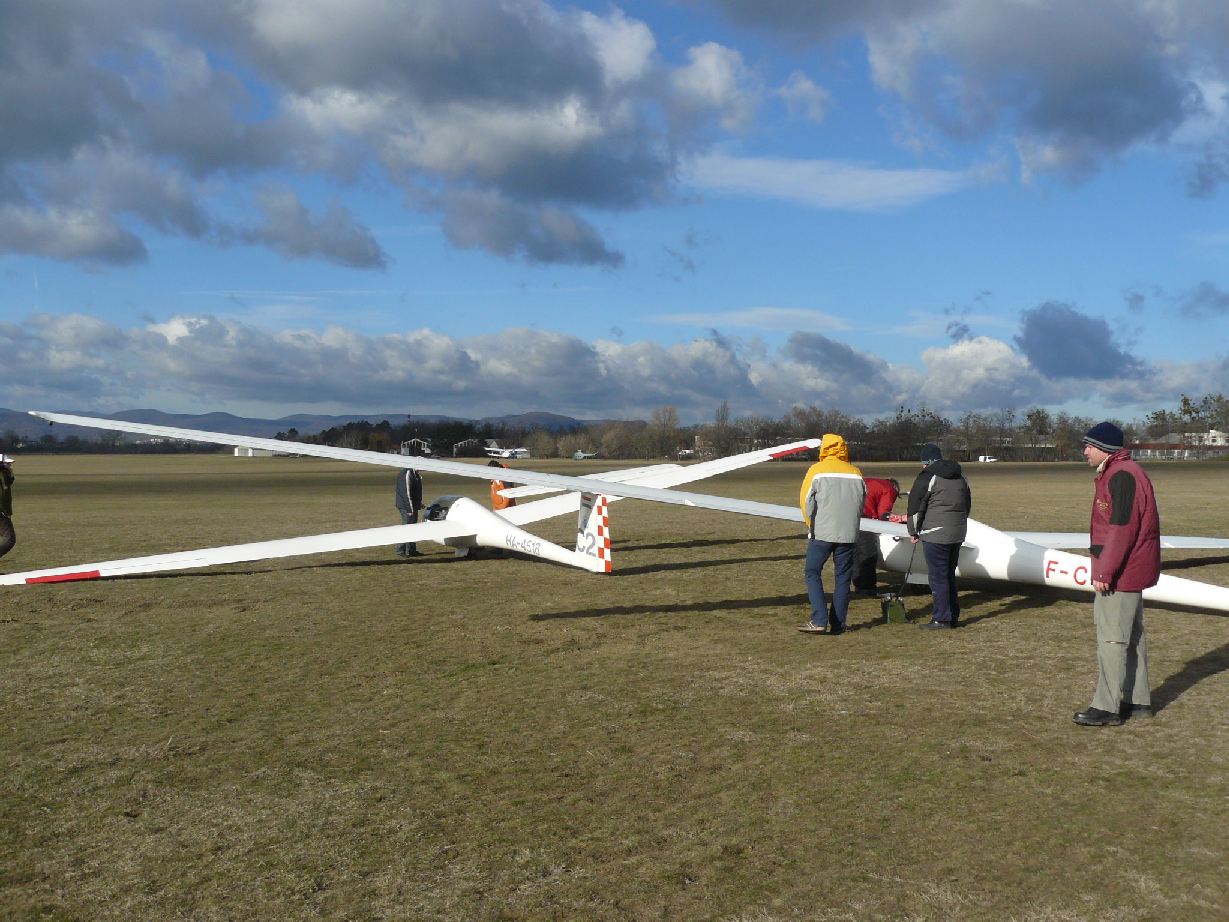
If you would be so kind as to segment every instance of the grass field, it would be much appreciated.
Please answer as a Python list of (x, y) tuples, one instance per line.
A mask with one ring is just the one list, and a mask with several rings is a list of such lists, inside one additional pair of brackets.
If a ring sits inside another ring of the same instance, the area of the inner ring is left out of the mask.
[[(719, 919), (746, 922), (805, 919), (1214, 920), (1229, 912), (1229, 617), (1153, 605), (1148, 614), (1156, 718), (1107, 729), (1077, 728), (1069, 715), (1089, 703), (1096, 673), (1089, 598), (1003, 584), (965, 584), (963, 630), (941, 634), (879, 623), (876, 600), (856, 599), (844, 637), (804, 636), (803, 537), (786, 523), (628, 501), (612, 506), (615, 575), (604, 577), (521, 559), (458, 561), (433, 544), (422, 559), (402, 563), (389, 548), (136, 579), (0, 589), (0, 917), (8, 919)], [(392, 472), (338, 462), (221, 456), (21, 458), (16, 468), (18, 546), (0, 565), (7, 571), (394, 523)], [(1086, 465), (969, 465), (977, 518), (1005, 529), (1085, 529), (1092, 488)], [(1191, 464), (1151, 467), (1167, 533), (1229, 535), (1229, 468)], [(794, 502), (804, 465), (782, 462), (723, 477), (692, 488), (781, 503)], [(1229, 586), (1229, 557), (1166, 552), (1166, 572)], [(485, 484), (427, 476), (426, 494), (485, 494)], [(600, 470), (599, 461), (521, 464), (568, 473)], [(911, 481), (916, 466), (866, 465), (866, 473)], [(575, 523), (562, 518), (534, 530), (566, 543)], [(926, 596), (910, 596), (910, 611), (925, 613)]]

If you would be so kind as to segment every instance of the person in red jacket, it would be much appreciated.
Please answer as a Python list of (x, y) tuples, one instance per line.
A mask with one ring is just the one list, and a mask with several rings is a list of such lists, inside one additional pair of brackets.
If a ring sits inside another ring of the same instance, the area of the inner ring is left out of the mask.
[(1075, 723), (1085, 726), (1119, 725), (1129, 717), (1152, 716), (1147, 643), (1144, 628), (1142, 591), (1157, 584), (1160, 573), (1160, 524), (1152, 483), (1125, 448), (1123, 430), (1108, 421), (1093, 426), (1083, 438), (1085, 459), (1097, 470), (1090, 526), (1090, 550), (1098, 660), (1098, 680), (1091, 707), (1073, 714)]
[[(877, 588), (876, 568), (879, 548), (878, 534), (860, 530), (855, 546), (855, 553), (853, 586), (856, 591), (874, 595)], [(866, 485), (866, 497), (861, 517), (884, 521), (890, 520), (892, 508), (900, 492), (898, 480), (886, 478), (864, 478)]]
[[(500, 495), (500, 491), (514, 485), (500, 479), (490, 480), (490, 494), (492, 510), (497, 511), (515, 506), (516, 499)], [(491, 459), (487, 465), (493, 467), (508, 468), (507, 464)]]

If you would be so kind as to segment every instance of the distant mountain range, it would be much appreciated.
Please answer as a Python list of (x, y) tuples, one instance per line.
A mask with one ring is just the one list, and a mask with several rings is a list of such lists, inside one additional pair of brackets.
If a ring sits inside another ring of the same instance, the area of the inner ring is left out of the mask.
[[(247, 418), (221, 412), (201, 414), (177, 414), (148, 409), (137, 409), (108, 414), (71, 410), (59, 411), (72, 415), (92, 416), (155, 425), (219, 432), (258, 437), (270, 437), (293, 428), (303, 435), (312, 435), (327, 429), (358, 421), (377, 423), (386, 419), (395, 426), (406, 422), (406, 413), (334, 415), (297, 414), (276, 419)], [(546, 412), (529, 413), (467, 419), (442, 415), (412, 415), (411, 420), (425, 422), (458, 421), (520, 429), (546, 429), (552, 431), (565, 431), (603, 423), (609, 420), (583, 420)], [(33, 441), (50, 431), (60, 439), (73, 434), (87, 441), (96, 441), (103, 430), (58, 424), (51, 430), (48, 422), (24, 412), (0, 408), (0, 433), (14, 431), (22, 440)]]

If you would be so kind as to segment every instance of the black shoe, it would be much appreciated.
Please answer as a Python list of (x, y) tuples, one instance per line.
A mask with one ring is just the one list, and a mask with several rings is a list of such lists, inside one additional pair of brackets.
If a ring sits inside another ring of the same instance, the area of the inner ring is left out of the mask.
[(1090, 706), (1087, 710), (1074, 713), (1073, 718), (1075, 723), (1084, 726), (1120, 726), (1123, 722), (1123, 718), (1117, 714)]
[(954, 629), (960, 626), (960, 621), (959, 617), (955, 617), (949, 622), (950, 628)]
[(830, 622), (829, 625), (829, 629), (828, 633), (832, 635), (838, 635), (842, 634), (846, 631), (846, 627), (844, 625), (840, 625)]
[(949, 622), (943, 622), (934, 620), (930, 620), (919, 625), (920, 628), (925, 629), (951, 629), (953, 625)]
[(1133, 718), (1150, 718), (1154, 716), (1153, 708), (1149, 705), (1142, 705), (1125, 703), (1120, 707), (1119, 714), (1123, 721)]

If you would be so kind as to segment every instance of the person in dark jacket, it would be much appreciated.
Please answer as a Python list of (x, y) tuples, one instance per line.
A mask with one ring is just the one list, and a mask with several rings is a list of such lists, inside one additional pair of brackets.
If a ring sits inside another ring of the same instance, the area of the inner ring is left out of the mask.
[(1148, 655), (1143, 616), (1142, 591), (1157, 584), (1160, 573), (1160, 522), (1152, 484), (1142, 468), (1130, 458), (1121, 429), (1108, 421), (1092, 426), (1083, 439), (1085, 460), (1097, 470), (1090, 524), (1091, 577), (1095, 591), (1093, 611), (1097, 640), (1098, 680), (1091, 707), (1073, 715), (1075, 723), (1086, 726), (1120, 725), (1128, 717), (1152, 716), (1148, 670)]
[(12, 521), (13, 510), (12, 501), (12, 484), (14, 480), (12, 469), (13, 458), (5, 454), (0, 454), (0, 557), (4, 556), (15, 546), (16, 540), (15, 530)]
[[(416, 470), (408, 468), (397, 472), (396, 489), (396, 507), (400, 513), (403, 525), (417, 523), (422, 502), (422, 477)], [(396, 545), (396, 554), (406, 558), (420, 556), (415, 542)]]
[(907, 526), (911, 540), (915, 545), (921, 541), (928, 570), (928, 580), (932, 595), (933, 607), (932, 618), (919, 626), (928, 629), (949, 629), (958, 625), (960, 612), (955, 572), (959, 561), (959, 552), (967, 531), (967, 523), (971, 510), (971, 491), (958, 462), (943, 459), (941, 451), (935, 443), (927, 443), (920, 454), (923, 467), (909, 492)]
[[(860, 530), (855, 546), (853, 587), (856, 591), (872, 595), (876, 593), (877, 583), (876, 569), (879, 551), (879, 541), (877, 533)], [(898, 480), (887, 478), (865, 478), (866, 497), (861, 517), (882, 521), (890, 521), (893, 506), (900, 493)]]

